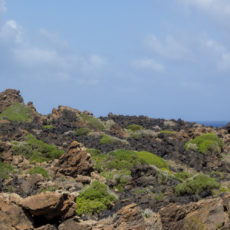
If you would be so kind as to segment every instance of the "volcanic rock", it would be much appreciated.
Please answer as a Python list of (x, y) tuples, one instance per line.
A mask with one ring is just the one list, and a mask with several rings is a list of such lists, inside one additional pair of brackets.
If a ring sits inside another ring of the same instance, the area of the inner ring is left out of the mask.
[(90, 175), (90, 174), (93, 170), (93, 166), (91, 162), (91, 156), (81, 144), (76, 141), (73, 141), (70, 146), (67, 152), (63, 155), (62, 155), (57, 164), (57, 172), (58, 172), (67, 176), (77, 177), (77, 175)]
[(8, 89), (6, 90), (1, 93), (0, 94), (0, 113), (6, 108), (11, 105), (17, 103), (23, 103), (23, 99), (20, 94), (20, 91), (12, 89)]

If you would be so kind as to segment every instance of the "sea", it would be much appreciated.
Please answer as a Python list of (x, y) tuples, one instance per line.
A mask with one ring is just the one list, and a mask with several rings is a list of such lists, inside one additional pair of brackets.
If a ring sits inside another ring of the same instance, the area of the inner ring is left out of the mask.
[(207, 126), (211, 126), (216, 128), (221, 127), (225, 127), (229, 121), (195, 121), (196, 123), (201, 124)]

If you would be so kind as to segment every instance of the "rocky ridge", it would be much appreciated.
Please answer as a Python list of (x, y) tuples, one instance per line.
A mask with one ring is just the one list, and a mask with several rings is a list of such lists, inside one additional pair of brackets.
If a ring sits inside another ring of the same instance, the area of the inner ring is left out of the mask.
[(179, 120), (168, 120), (150, 118), (143, 116), (126, 116), (111, 114), (106, 117), (97, 118), (87, 111), (82, 112), (76, 109), (64, 106), (53, 109), (51, 114), (45, 115), (38, 114), (31, 101), (26, 106), (18, 90), (8, 89), (0, 94), (0, 229), (19, 230), (53, 230), (90, 229), (101, 230), (118, 229), (122, 230), (135, 229), (155, 229), (159, 230), (174, 229), (230, 229), (230, 179), (229, 175), (230, 165), (230, 141), (229, 126), (217, 129)]

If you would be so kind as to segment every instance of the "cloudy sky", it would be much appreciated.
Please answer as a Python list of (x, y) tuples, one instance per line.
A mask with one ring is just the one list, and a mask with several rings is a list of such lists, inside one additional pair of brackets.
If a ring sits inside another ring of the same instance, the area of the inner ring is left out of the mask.
[(102, 0), (93, 1), (87, 0), (70, 0), (66, 1), (56, 0), (41, 0), (37, 1), (25, 0), (0, 0), (0, 90), (11, 88), (19, 89), (26, 102), (33, 101), (36, 107), (40, 113), (50, 113), (53, 107), (60, 105), (67, 105), (82, 110), (93, 112), (96, 116), (107, 115), (110, 111), (117, 114), (146, 115), (157, 118), (176, 119), (180, 118), (191, 121), (206, 120), (230, 120), (230, 23), (230, 0), (224, 0), (125, 0), (118, 0), (114, 1)]

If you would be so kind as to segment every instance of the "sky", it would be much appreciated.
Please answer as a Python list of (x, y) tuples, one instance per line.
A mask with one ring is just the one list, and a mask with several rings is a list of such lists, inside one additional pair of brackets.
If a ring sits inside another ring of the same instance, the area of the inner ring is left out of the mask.
[(105, 0), (70, 0), (66, 1), (56, 0), (41, 0), (37, 1), (25, 0), (0, 0), (0, 92), (10, 87), (20, 90), (25, 102), (33, 101), (39, 113), (47, 114), (60, 105), (70, 106), (82, 111), (87, 110), (98, 116), (105, 116), (109, 113), (129, 115), (145, 115), (156, 118), (175, 119), (180, 118), (187, 121), (230, 120), (230, 108), (229, 104), (230, 92), (230, 0), (224, 0), (124, 0), (109, 1)]

